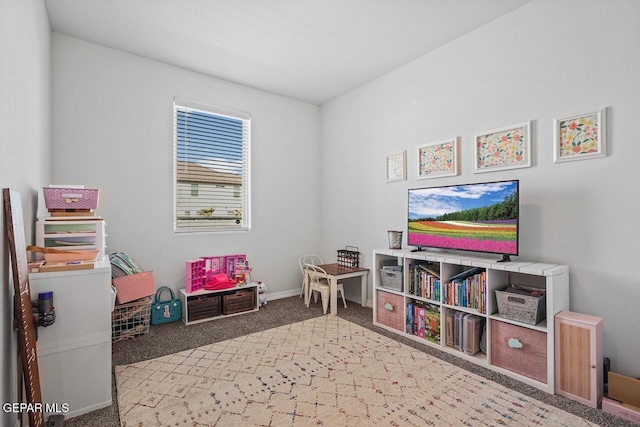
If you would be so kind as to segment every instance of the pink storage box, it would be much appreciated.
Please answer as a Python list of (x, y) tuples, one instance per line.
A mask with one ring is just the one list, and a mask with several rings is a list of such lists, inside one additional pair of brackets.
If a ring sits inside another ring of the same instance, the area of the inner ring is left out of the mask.
[(199, 259), (186, 261), (185, 276), (185, 293), (192, 293), (197, 291), (203, 289), (204, 284), (205, 280), (206, 268), (206, 263), (205, 259), (201, 258)]
[(640, 424), (640, 408), (636, 408), (632, 406), (623, 405), (622, 403), (615, 400), (604, 397), (602, 401), (602, 409), (603, 411), (617, 416), (634, 422)]
[(50, 210), (53, 209), (97, 209), (99, 198), (99, 190), (97, 189), (60, 188), (51, 188), (45, 187), (43, 189), (46, 208)]
[(151, 270), (138, 273), (119, 277), (112, 280), (113, 285), (116, 289), (116, 300), (117, 304), (122, 304), (153, 295), (155, 292), (155, 285), (153, 271)]

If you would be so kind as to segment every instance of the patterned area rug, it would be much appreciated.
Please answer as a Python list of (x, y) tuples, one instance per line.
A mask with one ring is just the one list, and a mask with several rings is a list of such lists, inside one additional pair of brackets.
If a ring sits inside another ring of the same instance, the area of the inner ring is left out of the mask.
[(187, 351), (129, 365), (115, 367), (121, 426), (346, 426), (489, 426), (502, 425), (594, 426), (585, 420), (521, 394), (367, 329), (336, 317), (323, 316)]

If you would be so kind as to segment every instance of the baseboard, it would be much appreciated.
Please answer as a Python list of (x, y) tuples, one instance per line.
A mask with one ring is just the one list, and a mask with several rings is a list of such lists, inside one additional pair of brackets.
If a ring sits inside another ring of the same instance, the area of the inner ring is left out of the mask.
[(267, 301), (290, 297), (295, 296), (299, 296), (300, 294), (300, 289), (293, 289), (295, 290), (290, 290), (273, 293), (267, 293), (266, 297)]
[[(300, 296), (300, 289), (296, 289), (290, 290), (280, 292), (272, 293), (267, 293), (266, 300), (268, 301), (295, 296)], [(368, 299), (367, 299), (366, 303), (366, 307), (371, 308), (373, 307), (373, 301)], [(353, 299), (352, 302), (360, 303), (360, 299)]]
[[(65, 414), (64, 413), (65, 419), (73, 418), (100, 409), (111, 406), (113, 402), (112, 403), (112, 399), (108, 399), (108, 400), (88, 406)], [(53, 415), (52, 413), (48, 415)]]

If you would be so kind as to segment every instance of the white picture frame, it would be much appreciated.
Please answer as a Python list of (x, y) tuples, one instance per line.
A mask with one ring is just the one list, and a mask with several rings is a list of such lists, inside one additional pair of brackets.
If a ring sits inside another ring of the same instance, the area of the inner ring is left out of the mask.
[(427, 144), (417, 147), (417, 179), (428, 179), (451, 176), (455, 176), (459, 174), (459, 160), (458, 156), (459, 150), (459, 136)]
[(386, 156), (386, 183), (402, 181), (407, 179), (406, 166), (406, 150), (398, 153), (391, 154)]
[(530, 167), (532, 155), (531, 152), (531, 138), (530, 133), (531, 121), (520, 123), (496, 129), (485, 131), (474, 134), (473, 142), (474, 144), (474, 173), (479, 173), (513, 169)]
[(556, 163), (569, 161), (582, 160), (606, 157), (606, 108), (599, 111), (558, 119), (554, 119), (554, 162)]

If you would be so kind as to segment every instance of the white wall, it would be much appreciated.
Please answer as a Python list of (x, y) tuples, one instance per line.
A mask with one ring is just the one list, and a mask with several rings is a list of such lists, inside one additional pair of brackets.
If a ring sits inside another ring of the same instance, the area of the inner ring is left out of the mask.
[[(167, 285), (177, 290), (184, 287), (184, 261), (202, 256), (246, 253), (253, 270), (253, 279), (265, 282), (271, 295), (297, 294), (299, 287), (297, 260), (302, 253), (315, 251), (319, 243), (320, 202), (316, 191), (319, 187), (319, 107), (221, 80), (52, 33), (53, 131), (53, 180), (58, 183), (79, 184), (101, 189), (99, 214), (106, 219), (108, 251), (125, 251), (134, 257), (144, 269), (153, 269), (157, 285)], [(252, 230), (248, 233), (174, 235), (172, 223), (173, 213), (172, 166), (173, 132), (172, 103), (175, 96), (246, 112), (252, 114)]]
[[(21, 193), (24, 222), (26, 226), (25, 235), (28, 244), (32, 244), (38, 190), (50, 179), (50, 30), (44, 3), (39, 0), (2, 0), (0, 4), (0, 188), (14, 188)], [(13, 284), (9, 261), (3, 211), (0, 215), (2, 224), (0, 231), (0, 283), (0, 402), (17, 402), (16, 335), (13, 330)], [(17, 416), (2, 411), (0, 415), (0, 425), (7, 426), (16, 424)]]
[[(605, 355), (611, 358), (613, 371), (638, 377), (640, 370), (636, 355), (640, 353), (640, 313), (640, 282), (636, 270), (639, 254), (637, 217), (640, 205), (636, 189), (639, 175), (640, 144), (637, 128), (640, 106), (640, 2), (629, 0), (602, 1), (594, 0), (536, 0), (512, 13), (322, 107), (321, 111), (323, 207), (322, 232), (325, 253), (349, 244), (361, 247), (365, 266), (371, 267), (371, 250), (387, 247), (387, 230), (406, 230), (407, 188), (519, 178), (521, 187), (521, 258), (566, 264), (571, 268), (571, 310), (604, 317)], [(531, 168), (473, 175), (472, 142), (473, 133), (532, 120), (533, 164)], [(608, 158), (553, 164), (553, 119), (599, 110), (608, 106)], [(416, 180), (416, 146), (455, 136), (461, 136), (461, 175), (456, 177)], [(407, 149), (408, 155), (408, 181), (385, 184), (385, 155)]]

